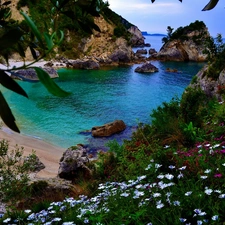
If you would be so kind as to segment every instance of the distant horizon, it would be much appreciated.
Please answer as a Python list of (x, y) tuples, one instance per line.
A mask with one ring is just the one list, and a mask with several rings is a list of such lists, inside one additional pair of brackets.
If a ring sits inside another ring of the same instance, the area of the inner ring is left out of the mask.
[(210, 1), (208, 0), (184, 0), (182, 3), (177, 0), (158, 0), (152, 4), (150, 0), (126, 0), (122, 1), (118, 0), (108, 0), (111, 9), (119, 15), (120, 15), (131, 23), (138, 27), (142, 31), (146, 31), (149, 33), (157, 33), (162, 34), (166, 33), (167, 26), (171, 26), (175, 30), (180, 27), (184, 27), (197, 20), (204, 22), (211, 36), (214, 37), (221, 33), (224, 38), (225, 36), (225, 27), (224, 23), (225, 19), (225, 3), (220, 0), (216, 7), (212, 10), (203, 12), (202, 10), (205, 5)]

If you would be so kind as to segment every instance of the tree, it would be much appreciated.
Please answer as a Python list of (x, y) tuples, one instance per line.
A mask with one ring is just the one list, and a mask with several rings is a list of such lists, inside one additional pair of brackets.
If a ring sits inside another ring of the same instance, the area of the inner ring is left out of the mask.
[[(219, 1), (220, 0), (210, 0), (210, 2), (201, 10), (204, 11), (211, 10), (212, 9), (216, 6)], [(156, 0), (151, 0), (152, 3), (156, 2), (154, 1)], [(181, 2), (182, 2), (182, 0), (178, 0)]]

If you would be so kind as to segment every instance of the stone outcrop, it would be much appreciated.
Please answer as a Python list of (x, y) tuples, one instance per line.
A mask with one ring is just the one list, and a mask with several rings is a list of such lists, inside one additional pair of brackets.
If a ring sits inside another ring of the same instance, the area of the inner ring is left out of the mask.
[(149, 54), (152, 55), (157, 53), (157, 52), (154, 48), (150, 48), (149, 50)]
[(128, 30), (132, 35), (131, 39), (130, 40), (131, 44), (133, 47), (144, 46), (145, 44), (145, 39), (138, 27), (134, 26), (131, 26)]
[(83, 146), (79, 145), (76, 145), (78, 146), (68, 148), (63, 154), (63, 155), (60, 160), (59, 164), (60, 164), (58, 172), (58, 176), (61, 178), (67, 179), (69, 180), (74, 179), (80, 175), (80, 174), (85, 175), (89, 175), (93, 172), (85, 165), (89, 162), (89, 157), (88, 159), (87, 151)]
[(218, 79), (213, 79), (207, 76), (206, 73), (208, 66), (205, 66), (204, 68), (197, 73), (195, 81), (190, 84), (189, 87), (194, 88), (194, 89), (199, 88), (203, 90), (207, 96), (211, 97), (215, 97), (219, 100), (221, 100), (221, 92), (225, 93), (225, 67), (220, 73)]
[(147, 54), (147, 50), (145, 49), (138, 49), (136, 52), (136, 54)]
[(170, 40), (165, 44), (162, 47), (158, 53), (153, 55), (152, 58), (159, 60), (170, 61), (194, 61), (199, 62), (206, 61), (207, 57), (207, 55), (203, 53), (204, 49), (205, 49), (204, 42), (210, 35), (207, 28), (205, 26), (205, 28), (199, 31), (197, 30), (182, 34), (186, 37), (185, 40), (181, 38), (179, 39), (174, 39)]
[(135, 70), (135, 72), (142, 73), (152, 73), (160, 71), (158, 69), (158, 68), (153, 65), (149, 62), (148, 62), (146, 63), (145, 63), (141, 66), (137, 67)]
[(95, 70), (100, 68), (99, 62), (98, 64), (96, 61), (89, 59), (87, 60), (72, 60), (68, 61), (67, 67), (72, 67), (74, 69), (78, 69), (91, 70)]
[[(28, 68), (30, 69), (26, 69), (17, 71), (11, 73), (11, 77), (14, 79), (23, 80), (34, 81), (38, 81), (39, 79), (34, 69), (32, 68)], [(51, 78), (57, 78), (58, 76), (58, 75), (57, 71), (53, 68), (49, 67), (42, 67), (42, 69), (48, 73)]]
[(101, 126), (96, 126), (91, 129), (92, 136), (95, 137), (107, 137), (112, 135), (116, 133), (118, 133), (126, 129), (126, 125), (125, 125), (124, 121), (120, 120), (116, 120), (110, 123), (105, 124)]

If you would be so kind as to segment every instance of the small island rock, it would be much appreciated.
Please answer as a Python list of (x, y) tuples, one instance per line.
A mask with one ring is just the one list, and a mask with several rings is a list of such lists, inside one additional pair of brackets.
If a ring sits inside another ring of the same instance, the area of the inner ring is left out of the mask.
[(160, 71), (158, 69), (158, 68), (153, 65), (149, 62), (146, 63), (141, 66), (136, 68), (135, 71), (135, 72), (142, 73), (152, 73)]

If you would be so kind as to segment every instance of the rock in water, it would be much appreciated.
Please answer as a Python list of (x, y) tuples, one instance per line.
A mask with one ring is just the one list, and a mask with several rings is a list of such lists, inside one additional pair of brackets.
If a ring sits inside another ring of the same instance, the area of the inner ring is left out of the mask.
[(158, 68), (153, 65), (149, 62), (147, 63), (146, 63), (141, 66), (136, 68), (135, 71), (135, 72), (142, 73), (151, 73), (158, 72)]
[(120, 120), (115, 120), (114, 122), (108, 123), (101, 126), (96, 126), (92, 128), (91, 132), (93, 137), (107, 137), (112, 135), (116, 133), (118, 133), (126, 129), (126, 125), (125, 125), (124, 121)]

